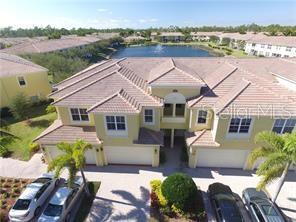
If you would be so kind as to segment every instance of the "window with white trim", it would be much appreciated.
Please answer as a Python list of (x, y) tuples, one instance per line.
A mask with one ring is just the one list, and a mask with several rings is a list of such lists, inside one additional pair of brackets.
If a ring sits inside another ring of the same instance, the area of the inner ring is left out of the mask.
[(73, 122), (74, 121), (89, 121), (89, 117), (86, 111), (88, 109), (80, 108), (70, 108), (70, 110)]
[(147, 123), (152, 124), (154, 121), (153, 113), (153, 109), (145, 109), (144, 112), (144, 122)]
[(20, 77), (17, 77), (19, 85), (21, 86), (25, 86), (26, 84), (26, 82), (23, 76), (18, 76)]
[(230, 122), (230, 124), (228, 132), (231, 133), (249, 133), (249, 129), (251, 124), (251, 118), (232, 118)]
[(197, 123), (204, 124), (202, 123), (206, 123), (207, 119), (207, 111), (203, 110), (199, 110), (198, 115)]
[(296, 119), (276, 119), (274, 123), (274, 125), (272, 131), (278, 133), (278, 134), (291, 133), (295, 127), (296, 123)]
[(292, 48), (293, 47), (286, 47), (286, 51), (289, 52), (291, 52)]
[(107, 130), (111, 130), (124, 131), (126, 130), (126, 126), (125, 117), (123, 116), (106, 116), (106, 124)]

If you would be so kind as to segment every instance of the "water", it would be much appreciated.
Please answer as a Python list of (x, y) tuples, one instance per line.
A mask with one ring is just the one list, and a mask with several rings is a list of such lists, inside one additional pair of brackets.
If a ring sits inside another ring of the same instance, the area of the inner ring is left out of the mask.
[(209, 57), (213, 56), (207, 51), (196, 47), (190, 46), (179, 46), (157, 45), (152, 45), (150, 46), (141, 46), (122, 48), (118, 50), (115, 54), (113, 54), (112, 58), (134, 57)]

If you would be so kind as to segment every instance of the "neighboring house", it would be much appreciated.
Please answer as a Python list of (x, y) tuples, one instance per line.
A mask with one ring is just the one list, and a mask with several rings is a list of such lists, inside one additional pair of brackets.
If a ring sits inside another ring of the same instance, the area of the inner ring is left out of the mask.
[(0, 53), (0, 85), (1, 93), (0, 108), (9, 106), (12, 99), (15, 96), (19, 93), (23, 93), (27, 95), (32, 101), (37, 101), (46, 98), (49, 93), (51, 93), (51, 86), (49, 83), (48, 78), (47, 69), (24, 59), (14, 55), (10, 55), (5, 53)]
[(57, 108), (58, 120), (35, 139), (41, 146), (48, 161), (60, 153), (56, 146), (60, 141), (72, 142), (80, 138), (93, 145), (93, 149), (87, 151), (86, 156), (87, 164), (105, 165), (110, 164), (130, 164), (149, 165), (155, 167), (159, 165), (159, 154), (163, 146), (172, 147), (171, 152), (181, 149), (180, 145), (174, 145), (186, 141), (190, 167), (218, 167), (247, 168), (247, 157), (251, 150), (255, 147), (254, 138), (257, 133), (266, 130), (272, 130), (278, 133), (290, 132), (295, 128), (296, 120), (296, 101), (295, 82), (296, 60), (280, 59), (243, 59), (221, 58), (128, 58), (108, 60), (92, 66), (61, 82), (55, 86), (56, 91), (49, 96), (54, 99), (53, 105)]
[(192, 39), (192, 40), (203, 41), (209, 41), (211, 36), (218, 36), (222, 34), (222, 32), (191, 32), (190, 35)]
[(183, 33), (179, 32), (163, 32), (157, 37), (159, 38), (161, 42), (175, 42), (184, 41), (185, 39), (185, 37)]
[(296, 37), (294, 36), (263, 36), (265, 37), (257, 38), (253, 38), (247, 41), (246, 47), (245, 48), (245, 52), (249, 54), (250, 55), (262, 56), (267, 57), (296, 57)]
[(147, 40), (147, 38), (141, 36), (131, 35), (133, 36), (129, 36), (125, 38), (124, 37), (124, 41), (128, 43), (139, 42), (143, 41), (143, 42)]
[(29, 41), (12, 46), (11, 47), (0, 50), (0, 52), (12, 54), (19, 55), (30, 53), (42, 53), (56, 51), (60, 50), (61, 51), (66, 50), (70, 48), (80, 47), (81, 48), (86, 45), (93, 43), (100, 40), (100, 38), (95, 35), (81, 36), (75, 36), (71, 35), (69, 36), (64, 36), (63, 35), (61, 39), (42, 39), (35, 41)]

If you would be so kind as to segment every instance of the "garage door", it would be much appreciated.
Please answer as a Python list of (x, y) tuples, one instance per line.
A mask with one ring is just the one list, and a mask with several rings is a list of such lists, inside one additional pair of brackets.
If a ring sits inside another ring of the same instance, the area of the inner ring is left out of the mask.
[(245, 150), (221, 149), (197, 149), (197, 166), (202, 167), (215, 167), (236, 168), (243, 168), (247, 159), (249, 152), (249, 150)]
[[(86, 162), (86, 164), (96, 164), (96, 161), (94, 151), (92, 148), (91, 150), (87, 150), (85, 154)], [(58, 149), (56, 147), (50, 146), (52, 147), (46, 147), (48, 148), (48, 152), (52, 159), (53, 158), (54, 158), (59, 155), (63, 153)]]
[(148, 165), (152, 165), (153, 152), (154, 148), (152, 147), (125, 147), (105, 146), (104, 148), (105, 152), (105, 156), (109, 164), (129, 164)]

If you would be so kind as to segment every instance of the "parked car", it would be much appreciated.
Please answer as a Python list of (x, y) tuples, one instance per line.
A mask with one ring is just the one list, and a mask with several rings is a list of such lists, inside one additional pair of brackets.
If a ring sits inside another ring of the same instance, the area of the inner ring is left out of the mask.
[(25, 189), (14, 204), (9, 212), (9, 217), (10, 221), (16, 221), (16, 222), (20, 221), (24, 222), (25, 221), (29, 221), (40, 213), (41, 207), (52, 192), (59, 182), (59, 180), (54, 178), (53, 174), (47, 174), (42, 175), (31, 183), (27, 185)]
[(38, 222), (45, 222), (70, 221), (71, 215), (73, 208), (77, 203), (85, 187), (85, 184), (83, 184), (83, 180), (81, 177), (77, 177), (75, 180), (74, 184), (70, 187), (68, 186), (67, 182), (63, 183), (57, 190), (49, 202), (41, 216), (39, 217)]
[(258, 222), (284, 222), (286, 221), (277, 205), (271, 201), (268, 197), (265, 192), (261, 191), (258, 191), (254, 188), (246, 188), (242, 193), (242, 198), (250, 213), (253, 220), (253, 221)]
[(209, 184), (208, 191), (209, 197), (217, 218), (217, 222), (242, 222), (244, 221), (236, 202), (236, 200), (229, 186), (227, 186), (221, 183), (214, 183), (210, 185)]

